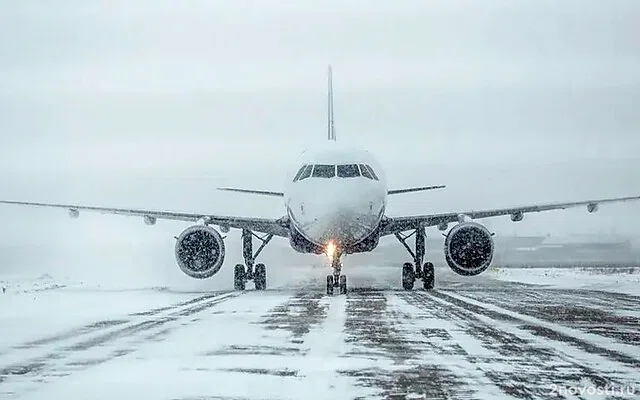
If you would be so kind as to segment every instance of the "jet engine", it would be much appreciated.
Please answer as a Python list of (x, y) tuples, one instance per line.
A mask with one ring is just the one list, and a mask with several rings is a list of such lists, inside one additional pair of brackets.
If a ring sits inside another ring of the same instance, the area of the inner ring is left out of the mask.
[(220, 234), (214, 229), (205, 225), (196, 225), (188, 228), (181, 233), (177, 239), (175, 247), (175, 254), (178, 265), (183, 272), (192, 278), (203, 279), (209, 278), (219, 271), (223, 263), (225, 255), (225, 247), (224, 242)]
[(460, 275), (473, 276), (480, 274), (489, 267), (494, 255), (494, 243), (492, 235), (483, 225), (473, 222), (463, 222), (453, 227), (446, 237), (444, 245), (444, 250), (446, 262), (453, 271)]

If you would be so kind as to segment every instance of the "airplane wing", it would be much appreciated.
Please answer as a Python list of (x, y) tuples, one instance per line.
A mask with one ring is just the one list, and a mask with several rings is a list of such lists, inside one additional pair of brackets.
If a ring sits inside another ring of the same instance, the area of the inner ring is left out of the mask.
[(390, 195), (406, 193), (429, 190), (445, 188), (447, 186), (443, 185), (439, 185), (435, 186), (417, 187), (408, 188), (396, 189), (388, 190), (388, 195)]
[(285, 193), (281, 192), (270, 191), (260, 190), (246, 189), (238, 188), (220, 187), (216, 190), (227, 191), (237, 192), (244, 193), (255, 194), (267, 196), (283, 197)]
[(412, 229), (416, 229), (420, 226), (428, 227), (442, 224), (446, 224), (459, 221), (463, 216), (467, 216), (473, 219), (478, 219), (506, 215), (511, 215), (514, 221), (519, 221), (525, 213), (539, 212), (563, 209), (586, 205), (589, 212), (595, 212), (599, 204), (640, 200), (640, 196), (625, 197), (569, 202), (544, 204), (523, 206), (489, 210), (473, 211), (466, 211), (436, 214), (401, 217), (386, 217), (382, 222), (381, 235), (387, 235)]
[(289, 223), (286, 217), (275, 219), (212, 215), (208, 214), (150, 210), (121, 208), (103, 207), (63, 204), (11, 201), (0, 200), (0, 204), (8, 204), (65, 209), (69, 210), (70, 215), (74, 217), (78, 216), (80, 211), (90, 211), (108, 214), (143, 217), (146, 223), (153, 224), (159, 219), (173, 220), (195, 222), (202, 220), (210, 224), (219, 225), (232, 228), (243, 229), (247, 229), (258, 232), (284, 237), (288, 237), (289, 229)]

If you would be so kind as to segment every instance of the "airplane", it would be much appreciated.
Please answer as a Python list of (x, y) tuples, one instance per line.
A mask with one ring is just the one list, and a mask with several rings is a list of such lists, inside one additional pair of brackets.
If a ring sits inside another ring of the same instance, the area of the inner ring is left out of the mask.
[[(185, 221), (195, 223), (176, 237), (175, 256), (179, 268), (188, 276), (198, 279), (210, 278), (220, 270), (225, 258), (225, 241), (219, 232), (228, 233), (232, 228), (241, 230), (244, 264), (236, 264), (234, 271), (234, 290), (245, 290), (247, 281), (253, 280), (256, 290), (266, 290), (266, 266), (256, 261), (261, 252), (274, 236), (289, 239), (290, 246), (297, 252), (320, 255), (325, 254), (330, 260), (332, 271), (326, 278), (326, 294), (332, 295), (337, 287), (340, 294), (347, 294), (347, 278), (342, 272), (342, 255), (374, 251), (381, 237), (394, 235), (406, 249), (411, 257), (411, 262), (404, 262), (401, 271), (401, 283), (404, 290), (413, 290), (416, 280), (422, 280), (424, 290), (434, 289), (435, 279), (434, 263), (425, 261), (426, 227), (436, 227), (446, 233), (444, 243), (445, 262), (455, 273), (465, 276), (476, 276), (489, 268), (494, 256), (493, 234), (483, 225), (475, 220), (492, 217), (509, 215), (513, 222), (521, 221), (526, 213), (539, 212), (585, 206), (589, 213), (597, 212), (599, 204), (640, 200), (640, 196), (635, 196), (529, 205), (477, 211), (457, 211), (444, 213), (402, 216), (390, 216), (386, 214), (387, 196), (445, 188), (444, 185), (389, 189), (383, 168), (368, 150), (342, 144), (335, 139), (332, 69), (328, 66), (327, 139), (325, 143), (303, 152), (296, 172), (285, 192), (223, 187), (218, 190), (284, 198), (285, 214), (277, 219), (182, 212), (18, 201), (0, 201), (7, 204), (67, 209), (71, 218), (78, 218), (80, 211), (91, 211), (109, 214), (142, 217), (146, 225), (155, 225), (158, 219)], [(261, 243), (254, 252), (254, 237)], [(413, 235), (415, 244), (411, 246), (409, 240)]]

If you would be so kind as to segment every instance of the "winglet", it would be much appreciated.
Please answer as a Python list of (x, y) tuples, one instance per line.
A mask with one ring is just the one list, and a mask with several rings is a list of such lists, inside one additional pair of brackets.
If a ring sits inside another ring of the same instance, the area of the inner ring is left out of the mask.
[(328, 140), (336, 141), (336, 137), (334, 125), (334, 113), (333, 98), (332, 75), (332, 68), (330, 64), (328, 67), (328, 109), (327, 122), (328, 136)]

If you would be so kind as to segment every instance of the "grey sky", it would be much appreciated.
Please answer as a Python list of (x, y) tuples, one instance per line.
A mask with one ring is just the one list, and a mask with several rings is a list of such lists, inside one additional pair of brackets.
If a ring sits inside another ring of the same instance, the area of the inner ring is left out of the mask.
[[(328, 62), (334, 65), (337, 139), (360, 142), (376, 153), (388, 170), (392, 186), (446, 183), (450, 188), (437, 194), (417, 194), (391, 200), (389, 214), (397, 214), (512, 205), (535, 201), (568, 200), (585, 197), (633, 194), (640, 192), (640, 112), (640, 37), (637, 26), (640, 4), (636, 1), (423, 1), (188, 1), (20, 1), (5, 3), (0, 11), (0, 170), (0, 192), (3, 198), (88, 202), (95, 204), (201, 210), (226, 214), (240, 213), (281, 214), (279, 201), (216, 193), (212, 188), (219, 185), (257, 186), (277, 190), (283, 187), (286, 168), (308, 142), (325, 138), (325, 69)], [(494, 227), (510, 233), (518, 226), (525, 232), (607, 230), (628, 217), (620, 231), (638, 231), (638, 206), (616, 206), (610, 217), (586, 216), (582, 213), (529, 217), (520, 225), (495, 222)], [(0, 215), (22, 221), (29, 211), (2, 210)]]

